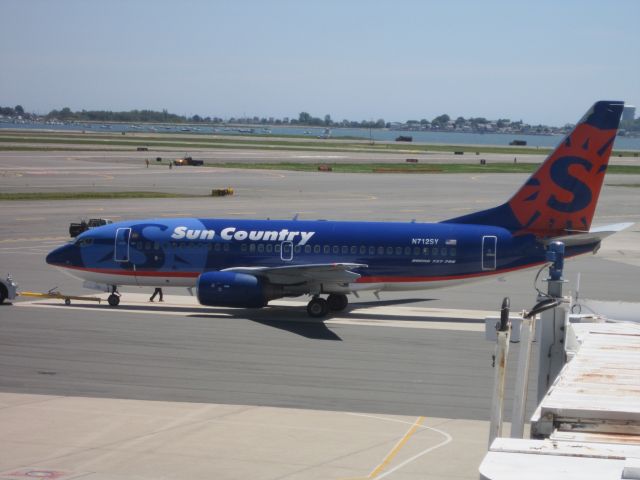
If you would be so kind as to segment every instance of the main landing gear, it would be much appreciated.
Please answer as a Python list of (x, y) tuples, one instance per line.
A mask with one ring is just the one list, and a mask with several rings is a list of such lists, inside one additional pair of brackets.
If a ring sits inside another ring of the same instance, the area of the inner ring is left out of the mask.
[(115, 307), (119, 305), (120, 301), (120, 295), (118, 291), (117, 292), (117, 287), (116, 285), (112, 285), (112, 292), (109, 296), (108, 298), (108, 302), (110, 306)]
[(331, 311), (335, 311), (335, 312), (344, 310), (348, 304), (348, 299), (346, 295), (342, 294), (330, 294), (326, 300), (318, 296), (314, 296), (308, 304), (307, 307), (308, 316), (315, 318), (321, 318), (326, 316)]

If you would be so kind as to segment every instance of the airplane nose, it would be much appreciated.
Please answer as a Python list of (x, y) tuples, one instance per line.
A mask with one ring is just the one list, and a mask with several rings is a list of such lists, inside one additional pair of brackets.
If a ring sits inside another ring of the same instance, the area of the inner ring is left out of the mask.
[(65, 266), (70, 264), (70, 256), (69, 254), (72, 247), (71, 245), (65, 245), (60, 247), (59, 247), (49, 253), (46, 257), (46, 263), (51, 265), (58, 266)]

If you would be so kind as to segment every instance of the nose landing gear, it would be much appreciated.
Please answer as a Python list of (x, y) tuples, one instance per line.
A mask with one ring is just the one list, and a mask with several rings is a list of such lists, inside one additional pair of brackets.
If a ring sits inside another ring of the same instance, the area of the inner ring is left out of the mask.
[(115, 307), (119, 305), (120, 301), (120, 294), (117, 290), (117, 286), (116, 285), (112, 285), (112, 292), (109, 296), (108, 298), (108, 302), (111, 307)]

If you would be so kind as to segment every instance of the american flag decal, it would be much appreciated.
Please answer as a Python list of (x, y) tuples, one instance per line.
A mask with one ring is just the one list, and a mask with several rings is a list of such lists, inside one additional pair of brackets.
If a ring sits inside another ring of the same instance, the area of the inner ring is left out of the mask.
[(450, 246), (456, 246), (457, 244), (457, 240), (455, 239), (448, 239), (445, 241), (445, 245)]

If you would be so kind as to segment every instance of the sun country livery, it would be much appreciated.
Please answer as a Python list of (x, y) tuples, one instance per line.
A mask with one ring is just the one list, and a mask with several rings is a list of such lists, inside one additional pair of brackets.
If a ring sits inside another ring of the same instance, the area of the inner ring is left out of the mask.
[(47, 263), (67, 269), (80, 279), (110, 286), (109, 304), (115, 306), (121, 302), (117, 287), (123, 285), (197, 287), (197, 299), (202, 305), (247, 308), (265, 307), (270, 300), (307, 294), (312, 297), (307, 308), (309, 315), (318, 317), (347, 308), (348, 294), (364, 290), (411, 290), (433, 288), (485, 278), (539, 265), (545, 261), (546, 246), (555, 239), (565, 242), (567, 257), (597, 251), (603, 238), (628, 226), (624, 224), (590, 228), (623, 108), (623, 101), (598, 101), (510, 200), (500, 206), (436, 223), (345, 222), (286, 220), (247, 220), (180, 218), (124, 221), (88, 230), (47, 256)]

